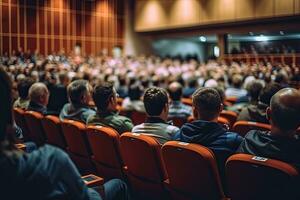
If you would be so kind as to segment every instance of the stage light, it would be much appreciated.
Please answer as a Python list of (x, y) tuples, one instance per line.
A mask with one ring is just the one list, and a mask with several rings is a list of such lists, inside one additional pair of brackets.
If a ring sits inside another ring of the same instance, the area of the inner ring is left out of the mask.
[(200, 36), (199, 39), (201, 42), (206, 42), (207, 40), (205, 36)]
[(265, 35), (261, 35), (254, 38), (256, 39), (254, 40), (262, 42), (267, 41), (268, 41), (268, 37), (264, 36)]
[(282, 31), (278, 32), (281, 34), (279, 35), (283, 35), (286, 34)]

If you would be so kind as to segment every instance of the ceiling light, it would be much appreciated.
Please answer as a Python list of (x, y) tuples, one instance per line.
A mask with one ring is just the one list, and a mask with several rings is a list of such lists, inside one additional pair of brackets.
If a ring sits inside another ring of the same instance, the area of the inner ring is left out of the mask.
[(199, 39), (201, 42), (206, 42), (207, 40), (205, 36), (200, 36)]

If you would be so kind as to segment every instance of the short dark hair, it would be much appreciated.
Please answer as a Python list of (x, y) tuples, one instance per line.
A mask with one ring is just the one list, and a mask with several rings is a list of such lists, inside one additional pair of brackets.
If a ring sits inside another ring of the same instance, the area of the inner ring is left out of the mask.
[(182, 86), (179, 82), (176, 88), (170, 88), (169, 86), (168, 91), (168, 92), (172, 101), (179, 101), (181, 99), (182, 95)]
[(271, 117), (273, 124), (281, 130), (286, 131), (296, 130), (299, 127), (300, 123), (300, 112), (299, 93), (296, 89), (286, 88), (279, 91), (280, 92), (291, 90), (296, 93), (297, 91), (298, 95), (296, 98), (299, 100), (297, 102), (294, 101), (295, 99), (290, 102), (287, 102), (287, 100), (283, 101), (281, 101), (279, 95), (274, 95), (271, 99), (271, 106), (270, 104), (271, 110)]
[(255, 80), (250, 83), (249, 84), (247, 88), (247, 90), (252, 101), (258, 101), (259, 96), (261, 91), (262, 91), (263, 87), (263, 86), (262, 82), (258, 80)]
[(146, 111), (149, 116), (157, 116), (161, 114), (163, 110), (163, 109), (168, 102), (168, 95), (165, 89), (156, 87), (151, 87), (153, 88), (148, 88), (145, 92), (143, 99), (145, 108)]
[(108, 82), (104, 82), (103, 84), (96, 85), (93, 92), (93, 99), (98, 110), (99, 111), (106, 111), (109, 103), (110, 98), (113, 97), (114, 93), (114, 87), (112, 83)]
[(130, 86), (128, 90), (128, 95), (131, 101), (132, 100), (140, 100), (140, 99), (142, 95), (142, 91), (138, 85), (132, 85), (134, 86)]
[(215, 89), (218, 93), (221, 99), (221, 102), (224, 102), (225, 100), (225, 92), (223, 88), (219, 86), (215, 87), (212, 88)]
[(195, 91), (192, 97), (193, 105), (200, 115), (201, 117), (201, 119), (209, 121), (213, 119), (217, 116), (218, 116), (220, 111), (222, 102), (220, 96), (216, 90), (212, 88), (199, 88), (199, 89)]
[(81, 80), (76, 80), (72, 82), (68, 85), (67, 90), (68, 96), (72, 104), (81, 104), (81, 100), (84, 94), (88, 92), (88, 81), (80, 79)]
[(263, 104), (270, 105), (270, 103), (272, 96), (278, 92), (278, 91), (282, 89), (281, 85), (277, 83), (271, 83), (267, 85), (261, 90), (259, 97), (259, 101), (263, 103)]
[(19, 96), (21, 99), (25, 99), (28, 98), (29, 88), (34, 84), (34, 80), (30, 78), (24, 78), (26, 79), (22, 79), (17, 85), (17, 88)]

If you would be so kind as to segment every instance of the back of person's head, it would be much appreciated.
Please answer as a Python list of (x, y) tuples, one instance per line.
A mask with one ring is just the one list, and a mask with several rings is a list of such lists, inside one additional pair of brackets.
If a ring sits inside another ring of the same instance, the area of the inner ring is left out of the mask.
[(27, 99), (28, 97), (29, 90), (32, 85), (34, 84), (34, 80), (30, 78), (26, 78), (24, 79), (23, 79), (18, 83), (17, 88), (19, 96), (22, 99)]
[(247, 86), (247, 88), (246, 88), (251, 99), (251, 101), (258, 101), (259, 95), (262, 89), (263, 89), (263, 85), (261, 81), (257, 80), (254, 80), (250, 82)]
[(213, 89), (215, 89), (218, 93), (221, 99), (221, 102), (224, 102), (225, 100), (225, 92), (223, 88), (221, 87), (213, 87)]
[(193, 88), (197, 87), (197, 79), (195, 78), (191, 78), (188, 82), (188, 87)]
[[(1, 101), (0, 106), (0, 143), (7, 140), (8, 142), (9, 148), (13, 149), (15, 148), (13, 144), (14, 134), (13, 130), (12, 132), (9, 127), (12, 127), (13, 125), (12, 102), (13, 104), (12, 91), (12, 84), (11, 80), (9, 76), (1, 66), (0, 68), (0, 97)], [(0, 151), (2, 151), (4, 147), (1, 143), (0, 147)]]
[(68, 95), (70, 102), (74, 105), (83, 105), (87, 104), (90, 99), (89, 100), (91, 90), (91, 86), (89, 85), (88, 81), (80, 79), (72, 82), (68, 85), (67, 90)]
[(138, 85), (132, 85), (134, 86), (130, 86), (128, 90), (128, 95), (131, 101), (132, 100), (140, 100), (140, 99), (142, 95), (142, 91)]
[(143, 100), (145, 108), (146, 111), (149, 116), (158, 116), (161, 114), (168, 103), (168, 95), (165, 89), (156, 87), (151, 87), (146, 90), (144, 95)]
[(240, 75), (237, 74), (233, 76), (232, 79), (232, 83), (233, 87), (237, 88), (241, 88), (241, 87), (243, 83), (243, 77)]
[(297, 90), (292, 88), (284, 88), (277, 92), (272, 98), (270, 107), (267, 112), (268, 118), (270, 118), (271, 124), (273, 126), (277, 127), (282, 133), (290, 132), (294, 133), (300, 125), (300, 91)]
[(117, 96), (116, 92), (112, 83), (108, 82), (103, 82), (105, 83), (95, 86), (93, 93), (93, 99), (97, 108), (99, 112), (103, 112), (107, 111), (109, 106), (110, 102), (113, 102), (115, 105)]
[(46, 85), (44, 83), (38, 82), (39, 83), (35, 83), (30, 87), (29, 91), (29, 95), (30, 101), (40, 104), (45, 105), (45, 107), (48, 103), (49, 97), (49, 92)]
[(58, 75), (58, 77), (60, 84), (67, 85), (69, 83), (69, 79), (68, 74), (67, 72), (60, 72)]
[(180, 101), (182, 96), (182, 85), (178, 82), (173, 82), (169, 85), (168, 90), (169, 94), (172, 101)]
[(218, 117), (220, 113), (223, 108), (222, 101), (219, 94), (215, 89), (211, 88), (199, 88), (199, 89), (195, 91), (192, 97), (193, 105), (193, 109), (194, 117), (197, 119), (205, 120), (206, 121), (210, 121), (214, 120)]
[(270, 105), (270, 103), (272, 96), (278, 92), (278, 91), (282, 89), (281, 85), (277, 83), (269, 83), (271, 84), (267, 84), (261, 91), (259, 95), (259, 101), (264, 104), (269, 105)]

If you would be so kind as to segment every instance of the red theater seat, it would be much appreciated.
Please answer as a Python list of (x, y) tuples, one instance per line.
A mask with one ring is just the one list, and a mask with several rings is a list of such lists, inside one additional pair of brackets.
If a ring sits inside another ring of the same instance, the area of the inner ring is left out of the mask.
[(93, 166), (90, 156), (91, 158), (91, 152), (86, 133), (86, 127), (83, 123), (72, 120), (63, 120), (61, 123), (63, 133), (66, 140), (67, 146), (67, 151), (69, 152), (70, 156), (77, 166), (83, 173), (90, 172), (94, 172), (94, 164)]
[(182, 97), (181, 102), (186, 105), (192, 106), (192, 99), (190, 98), (183, 98)]
[(60, 120), (58, 117), (50, 115), (48, 115), (42, 119), (42, 125), (44, 130), (47, 137), (47, 143), (54, 145), (63, 149), (66, 149), (67, 145), (64, 137), (62, 131)]
[(230, 128), (233, 126), (237, 119), (237, 113), (236, 113), (232, 111), (228, 111), (224, 110), (220, 113), (220, 117), (222, 117), (228, 120), (230, 124)]
[(146, 113), (135, 111), (131, 111), (130, 113), (130, 117), (134, 125), (137, 125), (145, 122), (147, 117)]
[(161, 156), (161, 149), (159, 143), (155, 139), (148, 136), (128, 132), (121, 135), (120, 140), (121, 153), (123, 160), (125, 164), (125, 171), (128, 177), (130, 183), (134, 190), (134, 194), (138, 196), (137, 200), (138, 199), (148, 198), (153, 199), (166, 199), (166, 193), (164, 188), (163, 181), (166, 180), (167, 176), (165, 172)]
[(172, 199), (184, 200), (203, 199), (207, 200), (226, 199), (221, 185), (216, 161), (214, 156), (212, 152), (207, 148), (200, 145), (174, 141), (171, 141), (164, 144), (162, 148), (162, 153), (168, 176), (168, 180), (165, 181), (166, 185), (170, 192)]
[(44, 117), (43, 115), (37, 112), (33, 111), (26, 111), (24, 115), (25, 120), (30, 134), (30, 139), (34, 142), (39, 146), (45, 144), (46, 142), (46, 136), (43, 129), (42, 124), (42, 120)]
[(239, 121), (235, 123), (233, 127), (233, 131), (239, 134), (244, 137), (250, 130), (256, 130), (269, 131), (271, 130), (271, 126), (269, 124), (265, 124), (256, 122), (244, 121)]
[(299, 196), (295, 196), (295, 192), (294, 188), (299, 191), (299, 183), (294, 182), (299, 178), (295, 179), (299, 175), (296, 169), (292, 166), (286, 163), (276, 160), (269, 159), (245, 154), (237, 154), (232, 156), (227, 160), (226, 165), (226, 171), (229, 194), (228, 194), (231, 200), (263, 200), (270, 199), (274, 200), (291, 199), (299, 199)]
[(107, 127), (99, 126), (88, 126), (87, 131), (87, 135), (90, 146), (93, 154), (92, 159), (96, 167), (97, 172), (100, 176), (105, 178), (107, 180), (114, 178), (124, 178), (123, 171), (123, 166), (119, 148), (119, 135), (116, 130)]

